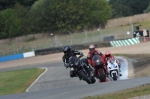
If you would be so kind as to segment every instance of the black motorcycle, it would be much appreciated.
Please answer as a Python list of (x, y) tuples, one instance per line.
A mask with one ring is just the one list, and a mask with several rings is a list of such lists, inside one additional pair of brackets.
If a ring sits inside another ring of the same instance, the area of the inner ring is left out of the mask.
[(94, 78), (92, 69), (91, 69), (89, 65), (88, 67), (85, 61), (85, 59), (80, 59), (80, 57), (72, 56), (69, 58), (69, 61), (70, 69), (73, 70), (76, 76), (79, 77), (80, 81), (81, 79), (85, 81), (89, 84), (92, 84), (96, 82), (96, 79)]

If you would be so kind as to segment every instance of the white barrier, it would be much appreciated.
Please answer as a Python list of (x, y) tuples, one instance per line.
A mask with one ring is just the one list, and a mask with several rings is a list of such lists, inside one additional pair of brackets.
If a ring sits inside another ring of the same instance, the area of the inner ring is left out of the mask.
[(35, 52), (33, 51), (31, 52), (29, 52), (23, 53), (24, 58), (32, 57), (35, 56)]

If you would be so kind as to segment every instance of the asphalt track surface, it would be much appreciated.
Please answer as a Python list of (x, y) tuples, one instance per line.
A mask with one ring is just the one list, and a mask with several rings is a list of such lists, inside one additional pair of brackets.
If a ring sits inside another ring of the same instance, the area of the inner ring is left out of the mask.
[(11, 68), (1, 69), (0, 72), (10, 71), (14, 70), (18, 70), (28, 68), (33, 68), (37, 67), (42, 68), (40, 67), (45, 67), (47, 68), (47, 72), (38, 79), (28, 90), (30, 92), (25, 92), (20, 94), (16, 94), (0, 96), (0, 99), (79, 99), (88, 96), (99, 95), (109, 93), (126, 89), (136, 87), (141, 85), (146, 84), (150, 82), (150, 80), (148, 77), (132, 79), (128, 79), (128, 68), (129, 70), (128, 64), (126, 60), (122, 58), (118, 58), (122, 65), (121, 68), (121, 72), (123, 75), (120, 79), (119, 81), (112, 81), (103, 83), (99, 83), (97, 82), (94, 84), (87, 84), (86, 82), (81, 80), (81, 81), (77, 78), (70, 78), (69, 75), (69, 69), (67, 69), (64, 67), (62, 62), (57, 62), (45, 63), (28, 66), (24, 66)]

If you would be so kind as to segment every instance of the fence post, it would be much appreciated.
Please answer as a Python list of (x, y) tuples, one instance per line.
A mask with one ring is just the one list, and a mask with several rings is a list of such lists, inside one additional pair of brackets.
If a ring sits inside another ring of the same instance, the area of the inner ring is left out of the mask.
[(61, 46), (63, 45), (59, 42), (59, 41), (57, 37), (57, 35), (55, 35), (55, 41), (56, 47)]
[(116, 34), (115, 39), (117, 39), (117, 27), (116, 23), (117, 23), (115, 18), (115, 22)]
[(88, 39), (87, 38), (87, 33), (84, 29), (85, 35), (85, 41), (87, 44)]
[(131, 24), (130, 22), (132, 33), (131, 37), (132, 36), (133, 38), (134, 28), (132, 22)]
[(72, 33), (69, 31), (68, 31), (70, 35), (70, 41), (71, 45), (73, 45), (72, 40)]
[(99, 39), (98, 38), (99, 42), (102, 36), (102, 30), (103, 29), (99, 28), (96, 30), (98, 31), (98, 35)]

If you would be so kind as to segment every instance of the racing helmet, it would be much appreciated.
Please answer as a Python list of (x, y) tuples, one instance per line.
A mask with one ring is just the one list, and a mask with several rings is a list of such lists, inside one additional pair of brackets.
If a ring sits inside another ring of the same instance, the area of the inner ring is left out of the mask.
[(89, 44), (89, 50), (92, 54), (95, 50), (95, 47), (92, 43), (90, 46)]
[(110, 57), (111, 56), (111, 52), (110, 51), (106, 51), (105, 54), (106, 57)]
[(71, 47), (69, 46), (64, 46), (63, 49), (64, 54), (70, 54), (71, 52)]

